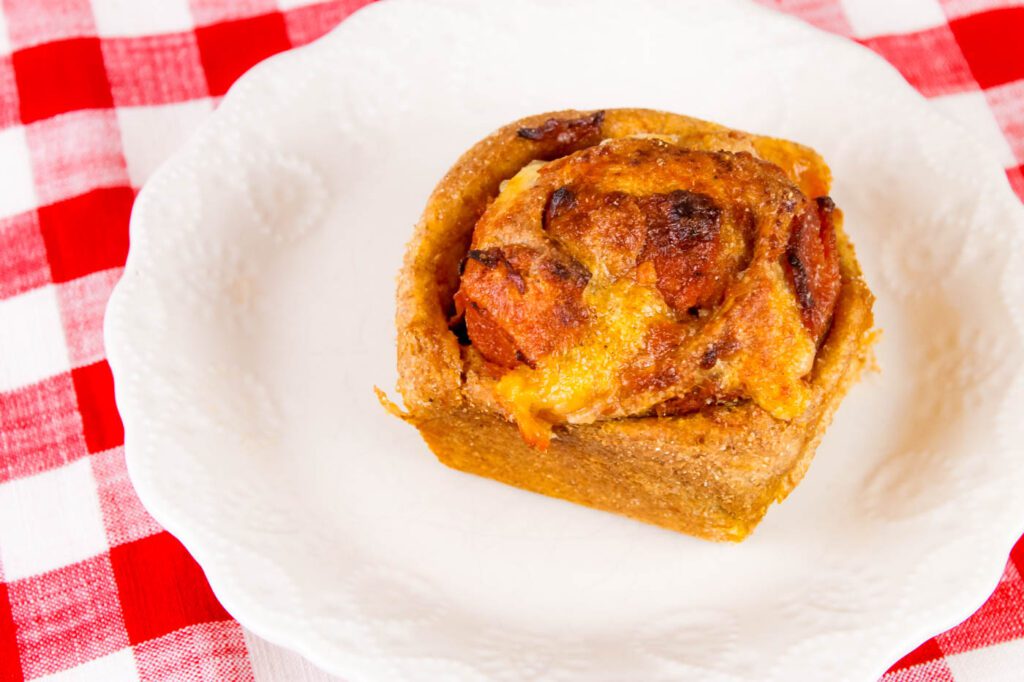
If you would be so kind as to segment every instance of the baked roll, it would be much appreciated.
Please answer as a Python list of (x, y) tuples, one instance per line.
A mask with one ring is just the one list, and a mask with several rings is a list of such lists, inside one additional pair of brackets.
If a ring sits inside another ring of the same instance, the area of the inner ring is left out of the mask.
[(817, 152), (792, 142), (748, 134), (683, 116), (647, 110), (622, 109), (593, 112), (566, 111), (529, 117), (498, 130), (463, 154), (432, 194), (406, 253), (397, 296), (399, 390), (406, 406), (401, 416), (416, 427), (443, 464), (517, 486), (712, 540), (741, 540), (751, 532), (773, 501), (782, 500), (801, 479), (840, 399), (871, 359), (872, 299), (842, 227), (842, 214), (829, 197), (830, 172)]

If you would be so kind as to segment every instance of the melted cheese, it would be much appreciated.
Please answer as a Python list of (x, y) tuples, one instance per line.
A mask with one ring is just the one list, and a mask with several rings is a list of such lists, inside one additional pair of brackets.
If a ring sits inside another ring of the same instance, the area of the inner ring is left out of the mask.
[[(788, 289), (780, 266), (776, 264), (773, 273), (769, 275), (766, 295), (759, 300), (755, 309), (745, 315), (741, 323), (757, 325), (757, 343), (747, 345), (733, 357), (725, 362), (723, 384), (741, 389), (760, 407), (778, 419), (789, 420), (805, 412), (810, 398), (810, 390), (803, 378), (811, 371), (816, 353), (816, 346), (804, 327), (796, 301)], [(755, 336), (752, 332), (740, 329), (740, 333), (748, 338)]]
[(525, 439), (543, 451), (550, 441), (552, 425), (556, 423), (591, 423), (614, 405), (623, 367), (641, 349), (648, 329), (653, 322), (671, 320), (671, 314), (661, 295), (654, 289), (624, 278), (607, 287), (588, 287), (584, 294), (584, 300), (590, 309), (602, 311), (592, 322), (584, 339), (564, 352), (542, 358), (534, 370), (524, 365), (505, 374), (497, 384), (497, 395), (514, 417)]

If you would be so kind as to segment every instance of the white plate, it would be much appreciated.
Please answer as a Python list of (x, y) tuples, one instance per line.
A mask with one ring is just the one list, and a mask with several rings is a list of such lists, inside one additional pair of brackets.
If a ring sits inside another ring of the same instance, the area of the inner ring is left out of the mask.
[[(111, 301), (106, 328), (132, 479), (147, 508), (198, 558), (225, 607), (250, 629), (351, 680), (870, 680), (923, 639), (961, 621), (989, 595), (1024, 524), (1024, 430), (1022, 213), (994, 159), (914, 93), (893, 70), (865, 49), (741, 2), (600, 1), (479, 3), (468, 0), (390, 1), (362, 10), (317, 44), (270, 60), (242, 79), (198, 135), (151, 179), (135, 205), (127, 270)], [(523, 115), (556, 108), (657, 107), (808, 143), (823, 153), (835, 172), (835, 194), (878, 300), (880, 375), (869, 376), (845, 401), (805, 481), (742, 546), (712, 544), (447, 470), (434, 460), (415, 432), (379, 408), (371, 387), (394, 385), (393, 287), (402, 249), (429, 192), (457, 155), (493, 128)]]

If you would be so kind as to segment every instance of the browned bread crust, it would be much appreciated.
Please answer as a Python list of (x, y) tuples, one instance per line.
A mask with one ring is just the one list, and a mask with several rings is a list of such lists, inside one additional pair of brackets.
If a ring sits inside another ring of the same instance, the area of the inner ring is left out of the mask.
[[(670, 113), (633, 109), (606, 110), (597, 138), (588, 130), (536, 140), (521, 136), (521, 129), (539, 129), (551, 120), (583, 120), (594, 112), (564, 111), (531, 116), (503, 127), (474, 146), (459, 159), (433, 192), (408, 247), (398, 285), (397, 308), (399, 388), (406, 407), (405, 419), (417, 427), (440, 461), (452, 467), (527, 489), (713, 540), (741, 540), (751, 532), (773, 501), (782, 500), (802, 478), (840, 400), (871, 359), (873, 297), (863, 280), (851, 244), (837, 225), (842, 283), (830, 331), (818, 352), (810, 377), (811, 399), (805, 412), (788, 422), (776, 419), (751, 402), (714, 406), (682, 416), (625, 418), (559, 427), (547, 453), (528, 446), (515, 425), (467, 376), (467, 360), (448, 324), (459, 276), (459, 264), (466, 255), (475, 223), (506, 180), (534, 158), (555, 158), (606, 139), (645, 133), (676, 136), (704, 149), (748, 148), (787, 171), (809, 196), (827, 193), (827, 173), (822, 187), (820, 157), (804, 146), (730, 130), (718, 125)], [(815, 166), (819, 172), (802, 177), (800, 169)]]

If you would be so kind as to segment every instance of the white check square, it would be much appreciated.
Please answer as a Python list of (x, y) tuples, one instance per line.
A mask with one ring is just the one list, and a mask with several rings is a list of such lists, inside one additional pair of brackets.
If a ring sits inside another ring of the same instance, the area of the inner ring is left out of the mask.
[(193, 29), (194, 24), (187, 0), (92, 0), (92, 7), (98, 35), (104, 37), (136, 36), (149, 34), (179, 32)]
[(907, 33), (935, 27), (946, 22), (946, 17), (938, 0), (842, 0), (842, 4), (855, 36), (860, 38), (899, 33)]
[(1018, 682), (1021, 678), (1021, 661), (1024, 661), (1024, 640), (1017, 639), (986, 647), (953, 655), (946, 658), (946, 662), (954, 677), (959, 682)]
[(6, 299), (0, 299), (0, 391), (5, 392), (35, 383), (69, 370), (70, 364), (56, 289), (53, 285), (46, 285)]
[(5, 581), (10, 582), (61, 568), (105, 552), (108, 548), (95, 482), (88, 459), (82, 458), (70, 464), (35, 475), (6, 482), (0, 486), (0, 560), (3, 566)]
[(24, 126), (16, 125), (0, 130), (0, 176), (3, 180), (3, 189), (0, 193), (0, 218), (26, 211), (35, 207), (37, 203), (37, 196), (35, 191), (30, 152)]

